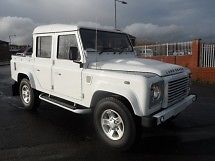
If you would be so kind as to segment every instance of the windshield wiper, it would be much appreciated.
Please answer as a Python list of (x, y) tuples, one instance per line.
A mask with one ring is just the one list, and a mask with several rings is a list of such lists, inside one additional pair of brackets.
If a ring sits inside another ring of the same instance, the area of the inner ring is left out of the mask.
[(100, 56), (103, 52), (113, 52), (115, 55), (115, 52), (113, 48), (103, 48), (99, 53)]
[(128, 49), (126, 48), (121, 48), (121, 49), (118, 54), (120, 54), (126, 50), (124, 49)]
[(101, 55), (104, 51), (105, 50), (102, 50), (97, 54)]
[(89, 48), (85, 50), (88, 52), (99, 52), (97, 50), (92, 48)]

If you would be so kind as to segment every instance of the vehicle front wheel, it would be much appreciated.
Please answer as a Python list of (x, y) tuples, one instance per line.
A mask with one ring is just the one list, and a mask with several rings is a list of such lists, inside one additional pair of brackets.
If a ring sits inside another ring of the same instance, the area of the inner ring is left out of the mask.
[(32, 89), (30, 83), (28, 79), (25, 78), (21, 80), (19, 88), (20, 98), (24, 106), (24, 109), (29, 110), (31, 110), (32, 111), (37, 109), (40, 103), (39, 95), (37, 91), (34, 89)]
[(113, 97), (109, 97), (103, 99), (99, 101), (94, 110), (94, 122), (95, 128), (99, 137), (107, 144), (112, 147), (117, 149), (126, 150), (132, 146), (135, 141), (136, 137), (136, 127), (134, 119), (131, 113), (125, 105), (119, 100)]

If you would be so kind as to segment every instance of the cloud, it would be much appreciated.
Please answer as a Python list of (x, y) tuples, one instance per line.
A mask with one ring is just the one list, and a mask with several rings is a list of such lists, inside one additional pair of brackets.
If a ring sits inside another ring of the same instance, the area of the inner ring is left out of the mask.
[[(137, 39), (144, 40), (150, 42), (168, 42), (185, 41), (190, 40), (194, 38), (203, 38), (207, 40), (213, 41), (215, 36), (214, 30), (211, 30), (213, 25), (208, 26), (205, 30), (199, 30), (195, 29), (191, 26), (190, 28), (174, 24), (168, 25), (161, 25), (149, 23), (134, 23), (124, 27), (122, 30), (125, 32), (135, 36)], [(31, 44), (32, 40), (32, 34), (33, 30), (36, 26), (41, 25), (41, 23), (37, 23), (31, 19), (26, 17), (12, 17), (8, 16), (6, 17), (0, 17), (0, 40), (9, 41), (9, 35), (16, 35), (16, 37), (12, 37), (12, 43), (17, 44)], [(96, 22), (86, 21), (82, 21), (74, 23), (72, 22), (68, 23), (71, 24), (83, 26), (96, 28), (113, 29), (113, 27)]]
[(33, 29), (37, 24), (32, 20), (30, 18), (16, 17), (11, 17), (7, 16), (9, 17), (0, 17), (0, 39), (2, 40), (9, 41), (9, 35), (17, 35), (11, 38), (12, 42), (12, 43), (17, 44), (21, 44), (19, 45), (26, 44), (30, 44), (31, 42), (32, 33)]
[[(24, 17), (12, 17), (9, 16), (5, 17), (0, 17), (0, 40), (8, 41), (9, 43), (9, 35), (17, 35), (12, 37), (11, 36), (12, 43), (22, 45), (31, 44), (32, 40), (32, 33), (35, 27), (40, 25), (42, 24), (36, 23), (32, 20), (32, 19)], [(90, 27), (96, 28), (113, 29), (113, 27), (111, 26), (104, 26), (100, 24), (95, 22), (85, 21), (79, 21), (81, 22), (73, 23), (69, 23), (72, 25), (76, 25)]]
[[(125, 0), (129, 3), (125, 5), (117, 3), (117, 26), (122, 29), (134, 34), (139, 37), (139, 36), (158, 41), (172, 41), (170, 40), (179, 41), (188, 40), (193, 37), (198, 37), (206, 39), (209, 38), (215, 41), (214, 31), (215, 25), (214, 17), (215, 13), (214, 7), (215, 1), (209, 0), (143, 0)], [(24, 28), (19, 29), (26, 31), (26, 26), (31, 26), (27, 29), (31, 31), (33, 27), (40, 24), (64, 23), (69, 24), (71, 23), (76, 24), (83, 23), (91, 26), (96, 24), (100, 28), (99, 24), (102, 26), (114, 26), (114, 1), (110, 0), (105, 1), (97, 0), (82, 0), (78, 1), (72, 0), (51, 0), (53, 1), (45, 0), (1, 0), (0, 3), (0, 14), (2, 17), (0, 21), (4, 18), (4, 21), (14, 20), (24, 23)], [(12, 30), (3, 38), (8, 40), (8, 35)], [(15, 38), (17, 39), (24, 35), (23, 34)], [(2, 39), (2, 31), (0, 34), (0, 39)], [(131, 28), (137, 28), (136, 32)], [(28, 40), (20, 39), (20, 40), (25, 42)], [(12, 29), (15, 28), (12, 24)], [(29, 17), (27, 18), (21, 18), (23, 17)], [(13, 32), (17, 32), (17, 29)]]
[(181, 39), (184, 34), (183, 31), (183, 27), (182, 27), (175, 25), (161, 26), (149, 23), (135, 23), (125, 27), (124, 31), (139, 38), (149, 41), (170, 41), (178, 39)]
[[(12, 43), (17, 44), (31, 44), (32, 34), (33, 29), (40, 24), (36, 23), (31, 19), (30, 18), (16, 17), (0, 17), (0, 39), (2, 40), (9, 41), (9, 35), (16, 35), (16, 37), (12, 37)], [(148, 41), (170, 41), (182, 37), (182, 27), (176, 26), (177, 25), (161, 26), (149, 23), (135, 23), (125, 27), (123, 31), (124, 31), (137, 37)], [(69, 23), (72, 24), (89, 27), (109, 29), (113, 29), (113, 27), (111, 26), (102, 25), (99, 23), (87, 21), (79, 21), (81, 22), (73, 23)]]

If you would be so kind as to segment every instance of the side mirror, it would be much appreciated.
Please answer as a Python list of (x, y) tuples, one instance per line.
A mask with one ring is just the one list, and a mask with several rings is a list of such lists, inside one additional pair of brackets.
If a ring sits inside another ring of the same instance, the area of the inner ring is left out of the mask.
[(69, 59), (74, 61), (78, 60), (79, 55), (78, 48), (76, 47), (70, 47), (69, 52)]

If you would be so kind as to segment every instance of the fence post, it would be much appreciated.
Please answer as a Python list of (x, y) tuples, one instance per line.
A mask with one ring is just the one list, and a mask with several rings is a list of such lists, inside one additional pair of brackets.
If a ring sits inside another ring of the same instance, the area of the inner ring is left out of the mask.
[(166, 47), (167, 51), (167, 56), (169, 56), (169, 47), (167, 42), (166, 46), (167, 44), (167, 49)]
[(146, 48), (147, 48), (145, 44), (144, 53), (145, 58), (146, 56)]
[(192, 56), (191, 60), (190, 65), (191, 68), (195, 68), (199, 67), (199, 63), (200, 55), (201, 51), (200, 53), (201, 49), (201, 39), (196, 39), (192, 41)]

